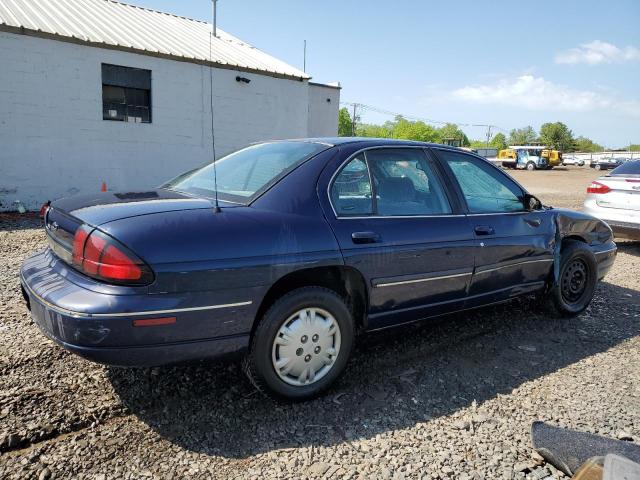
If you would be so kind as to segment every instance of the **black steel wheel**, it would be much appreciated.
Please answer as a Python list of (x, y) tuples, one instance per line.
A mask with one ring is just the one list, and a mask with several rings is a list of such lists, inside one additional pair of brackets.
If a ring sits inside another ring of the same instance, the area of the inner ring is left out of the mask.
[(597, 262), (591, 249), (586, 243), (575, 240), (565, 240), (562, 245), (560, 263), (560, 275), (548, 294), (547, 300), (556, 314), (566, 317), (576, 316), (583, 312), (589, 305), (594, 295), (597, 282)]
[(567, 264), (562, 274), (560, 281), (561, 294), (564, 300), (570, 303), (575, 303), (584, 295), (587, 289), (587, 282), (589, 275), (589, 269), (585, 261), (580, 258), (576, 258)]

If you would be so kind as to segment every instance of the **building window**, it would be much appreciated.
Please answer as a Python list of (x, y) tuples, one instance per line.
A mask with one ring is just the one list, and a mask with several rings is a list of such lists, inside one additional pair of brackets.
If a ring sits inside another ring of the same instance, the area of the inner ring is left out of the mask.
[(151, 71), (147, 70), (113, 65), (102, 64), (102, 87), (103, 109), (103, 119), (108, 120), (141, 123), (151, 123)]

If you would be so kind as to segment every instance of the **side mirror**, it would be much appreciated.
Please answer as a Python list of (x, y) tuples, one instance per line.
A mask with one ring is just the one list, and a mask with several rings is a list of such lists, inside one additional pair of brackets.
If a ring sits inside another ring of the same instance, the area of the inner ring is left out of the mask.
[(525, 208), (527, 211), (531, 211), (538, 210), (542, 208), (542, 205), (541, 201), (534, 196), (530, 194), (526, 193), (524, 197), (524, 204)]

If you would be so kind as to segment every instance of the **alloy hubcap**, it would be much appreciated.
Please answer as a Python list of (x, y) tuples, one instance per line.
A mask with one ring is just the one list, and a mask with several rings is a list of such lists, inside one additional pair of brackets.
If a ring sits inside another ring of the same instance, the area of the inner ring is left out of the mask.
[(580, 259), (574, 259), (564, 270), (561, 281), (561, 286), (562, 294), (565, 300), (571, 303), (577, 302), (582, 296), (586, 290), (588, 273), (587, 265)]
[(317, 308), (305, 308), (293, 314), (282, 324), (275, 337), (272, 349), (272, 363), (276, 373), (282, 380), (291, 385), (298, 386), (308, 385), (317, 382), (331, 370), (340, 351), (341, 338), (339, 325), (333, 316), (327, 311)]

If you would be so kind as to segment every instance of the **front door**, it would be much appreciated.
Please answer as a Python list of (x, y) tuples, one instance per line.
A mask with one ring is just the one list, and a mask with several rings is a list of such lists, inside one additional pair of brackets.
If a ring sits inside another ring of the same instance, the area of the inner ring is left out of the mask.
[(546, 210), (532, 211), (525, 210), (523, 189), (502, 171), (484, 160), (465, 153), (436, 148), (436, 154), (442, 159), (459, 186), (460, 192), (467, 206), (470, 224), (476, 241), (475, 267), (466, 307), (474, 306), (503, 300), (512, 296), (543, 288), (553, 266), (553, 248), (555, 240), (555, 231), (552, 218)]
[(363, 274), (368, 285), (370, 304), (368, 328), (375, 329), (415, 320), (462, 307), (472, 277), (473, 267), (474, 236), (467, 217), (460, 210), (454, 195), (447, 191), (440, 166), (430, 159), (422, 148), (370, 148), (354, 155), (340, 167), (329, 186), (331, 209), (328, 218), (338, 240), (346, 265), (353, 267)]

